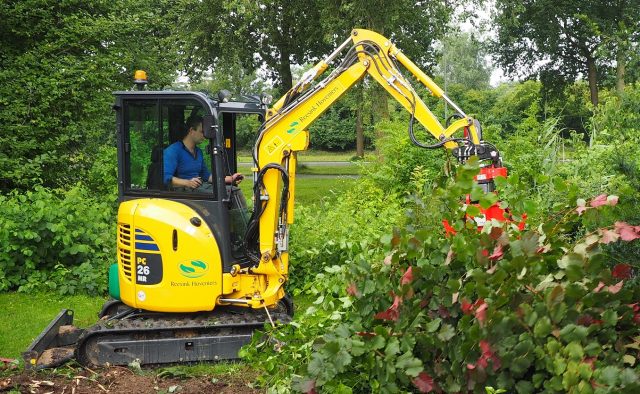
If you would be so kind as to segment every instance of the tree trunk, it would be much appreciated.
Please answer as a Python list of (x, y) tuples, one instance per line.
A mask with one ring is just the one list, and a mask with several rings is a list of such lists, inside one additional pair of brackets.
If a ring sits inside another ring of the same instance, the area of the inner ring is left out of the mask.
[(599, 102), (598, 96), (597, 77), (597, 70), (595, 60), (590, 54), (587, 58), (588, 80), (589, 84), (591, 101), (594, 107), (597, 107)]
[(625, 82), (625, 75), (626, 69), (625, 54), (623, 50), (619, 49), (617, 54), (616, 79), (616, 90), (619, 97), (620, 97), (624, 94)]
[(280, 48), (280, 55), (279, 72), (281, 80), (281, 85), (280, 87), (282, 91), (281, 93), (283, 94), (292, 88), (292, 76), (291, 67), (290, 54), (287, 48)]

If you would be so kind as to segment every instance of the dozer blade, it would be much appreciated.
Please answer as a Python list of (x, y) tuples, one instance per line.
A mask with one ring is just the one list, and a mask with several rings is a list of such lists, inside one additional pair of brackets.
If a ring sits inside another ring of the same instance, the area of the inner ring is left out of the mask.
[(77, 341), (84, 331), (72, 325), (74, 315), (73, 310), (63, 309), (39, 335), (22, 355), (27, 370), (36, 370), (46, 368), (52, 368), (61, 365), (67, 361), (73, 359)]

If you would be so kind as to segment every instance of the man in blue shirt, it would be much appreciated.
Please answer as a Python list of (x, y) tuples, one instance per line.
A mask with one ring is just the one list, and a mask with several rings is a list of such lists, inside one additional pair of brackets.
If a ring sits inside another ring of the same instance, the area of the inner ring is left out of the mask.
[[(196, 189), (203, 185), (204, 181), (212, 183), (212, 175), (204, 160), (203, 154), (201, 150), (197, 145), (205, 139), (202, 124), (202, 117), (198, 116), (192, 116), (187, 121), (187, 132), (183, 139), (172, 144), (164, 150), (163, 159), (164, 171), (163, 176), (164, 184), (171, 187), (182, 187), (192, 189)], [(243, 174), (236, 173), (225, 177), (226, 184), (238, 184), (243, 178)]]

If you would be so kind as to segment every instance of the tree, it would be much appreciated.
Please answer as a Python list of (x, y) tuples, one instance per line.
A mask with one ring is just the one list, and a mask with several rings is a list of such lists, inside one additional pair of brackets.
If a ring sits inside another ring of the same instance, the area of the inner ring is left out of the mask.
[(437, 70), (437, 74), (443, 77), (447, 83), (451, 83), (460, 84), (470, 89), (484, 89), (489, 87), (491, 70), (485, 59), (485, 53), (479, 41), (472, 34), (461, 32), (457, 32), (446, 35), (442, 42), (442, 54), (438, 62)]
[[(292, 87), (292, 65), (305, 63), (325, 53), (329, 48), (323, 38), (324, 34), (320, 24), (319, 1), (299, 2), (288, 0), (267, 0), (255, 2), (246, 0), (229, 1), (217, 0), (206, 0), (202, 1), (186, 0), (183, 4), (184, 11), (181, 27), (186, 36), (184, 44), (186, 49), (188, 74), (195, 75), (200, 70), (215, 69), (220, 62), (231, 64), (250, 70), (265, 67), (269, 78), (273, 81), (282, 94)], [(203, 15), (216, 15), (215, 22), (204, 21)]]
[(4, 21), (0, 26), (0, 190), (4, 191), (15, 188), (26, 189), (38, 184), (53, 187), (66, 187), (84, 178), (93, 163), (93, 156), (100, 146), (113, 140), (112, 91), (131, 88), (134, 69), (142, 68), (149, 71), (151, 86), (161, 87), (169, 84), (175, 75), (175, 60), (168, 48), (171, 22), (168, 1), (156, 0), (143, 4), (130, 0), (84, 2), (79, 0), (72, 1), (36, 0), (19, 1), (11, 0), (0, 3), (0, 19)]
[[(621, 44), (627, 40), (631, 40), (637, 32), (638, 20), (640, 16), (640, 5), (634, 0), (597, 0), (576, 2), (571, 0), (527, 0), (520, 2), (497, 0), (494, 21), (498, 28), (498, 36), (494, 46), (494, 51), (499, 62), (510, 74), (539, 74), (547, 87), (554, 85), (560, 87), (585, 75), (589, 83), (591, 102), (596, 107), (598, 103), (598, 65), (604, 63), (618, 61), (623, 70), (625, 57), (621, 54), (629, 48)], [(603, 50), (606, 43), (614, 43), (620, 54), (612, 53)], [(624, 26), (637, 27), (620, 29), (621, 24)]]

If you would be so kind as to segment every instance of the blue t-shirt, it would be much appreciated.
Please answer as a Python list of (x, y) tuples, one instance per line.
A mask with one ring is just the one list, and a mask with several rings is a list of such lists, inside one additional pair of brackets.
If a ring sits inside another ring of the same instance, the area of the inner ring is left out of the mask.
[(183, 179), (191, 179), (195, 177), (201, 177), (205, 183), (211, 174), (209, 170), (205, 164), (202, 151), (196, 146), (195, 149), (195, 158), (186, 147), (182, 141), (177, 141), (164, 150), (163, 159), (163, 163), (164, 169), (163, 178), (165, 185), (169, 185), (173, 176)]

